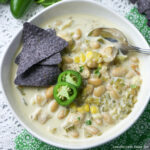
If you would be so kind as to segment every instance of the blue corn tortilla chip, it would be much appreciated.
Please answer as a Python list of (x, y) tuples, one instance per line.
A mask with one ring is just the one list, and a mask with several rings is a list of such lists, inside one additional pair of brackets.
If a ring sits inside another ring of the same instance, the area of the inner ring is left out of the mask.
[[(22, 50), (18, 55), (15, 60), (15, 62), (18, 66), (19, 64), (19, 62), (21, 58), (21, 52), (22, 53), (27, 53), (29, 49), (27, 48), (26, 48)], [(54, 64), (53, 62), (52, 64), (50, 60), (48, 60), (51, 58), (47, 58), (48, 59), (43, 60), (43, 64), (44, 64), (51, 65), (59, 64), (57, 62), (59, 62), (61, 61), (59, 60), (56, 61), (56, 63)], [(56, 31), (53, 29), (48, 29), (46, 30), (52, 34), (56, 35)], [(27, 34), (28, 33), (24, 33), (23, 36), (23, 42), (26, 41), (27, 37), (26, 38)], [(51, 59), (54, 59), (52, 60), (57, 59), (55, 58), (58, 56), (58, 59), (61, 59), (60, 58), (59, 54), (56, 54), (57, 56), (55, 56), (55, 55), (51, 56), (52, 57), (54, 56), (54, 58), (52, 58)], [(51, 63), (49, 64), (47, 63), (49, 62)], [(23, 45), (26, 46), (26, 45), (27, 44)], [(23, 55), (25, 54), (22, 54)]]
[[(22, 51), (28, 51), (25, 53), (21, 53), (20, 55), (21, 59), (19, 60), (19, 64), (17, 74), (20, 75), (25, 72), (34, 65), (37, 64), (43, 60), (61, 51), (66, 47), (68, 46), (68, 43), (64, 40), (61, 38), (56, 36), (53, 32), (47, 31), (29, 23), (24, 23), (23, 36), (23, 42), (24, 42)], [(26, 50), (27, 49), (29, 50)]]
[(54, 32), (52, 33), (56, 35), (56, 33), (55, 29), (48, 28), (47, 30), (46, 28), (46, 31), (50, 32)]
[(61, 54), (59, 53), (54, 54), (53, 56), (51, 56), (48, 58), (44, 60), (43, 60), (38, 64), (43, 65), (55, 65), (59, 64), (62, 60)]
[(15, 59), (15, 62), (18, 66), (19, 64), (20, 56), (20, 52)]
[(15, 80), (15, 84), (20, 86), (24, 86), (39, 87), (46, 87), (52, 85), (53, 85), (57, 82), (57, 78), (58, 76), (61, 72), (59, 68), (57, 67), (59, 66), (47, 66), (39, 65), (35, 65), (32, 67), (24, 73), (20, 75), (17, 76)]
[[(55, 65), (59, 64), (62, 60), (61, 55), (60, 53), (57, 53), (53, 55), (46, 59), (41, 61), (42, 62), (37, 63), (40, 65)], [(19, 65), (20, 55), (18, 55), (15, 60), (15, 62), (18, 66)]]
[(138, 0), (137, 2), (138, 8), (138, 10), (140, 13), (144, 13), (145, 11), (150, 9), (150, 0)]
[(145, 14), (148, 21), (147, 20), (147, 24), (150, 28), (150, 0), (130, 0), (130, 2), (134, 3), (138, 2), (137, 3), (139, 13), (144, 14)]
[(23, 43), (24, 43), (29, 40), (29, 41), (34, 40), (34, 41), (36, 40), (40, 40), (38, 39), (44, 37), (49, 33), (50, 36), (56, 36), (56, 32), (55, 29), (46, 29), (46, 30), (36, 26), (37, 25), (30, 24), (32, 23), (25, 22), (23, 26)]
[(150, 9), (145, 12), (146, 16), (147, 19), (150, 20)]
[(138, 0), (130, 0), (131, 3), (135, 4), (137, 1)]
[(150, 28), (150, 20), (148, 20), (147, 24)]

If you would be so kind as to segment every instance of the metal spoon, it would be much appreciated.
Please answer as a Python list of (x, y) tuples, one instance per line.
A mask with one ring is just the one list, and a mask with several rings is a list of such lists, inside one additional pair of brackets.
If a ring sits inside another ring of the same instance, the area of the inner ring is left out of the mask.
[(128, 52), (133, 51), (140, 53), (146, 54), (150, 54), (150, 49), (145, 49), (134, 46), (128, 43), (127, 39), (123, 33), (119, 30), (114, 28), (97, 28), (93, 30), (87, 35), (90, 36), (95, 36), (93, 37), (101, 36), (107, 40), (109, 40), (111, 42), (115, 43), (117, 42), (119, 46), (120, 47), (118, 47), (123, 54), (127, 54)]

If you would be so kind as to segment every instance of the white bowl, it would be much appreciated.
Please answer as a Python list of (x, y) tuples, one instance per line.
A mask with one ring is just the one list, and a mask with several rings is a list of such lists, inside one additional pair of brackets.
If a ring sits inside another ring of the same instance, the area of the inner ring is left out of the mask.
[[(44, 142), (58, 147), (70, 149), (83, 149), (98, 146), (107, 142), (117, 137), (128, 129), (139, 117), (144, 110), (149, 100), (150, 94), (150, 73), (149, 69), (150, 63), (150, 56), (143, 55), (139, 55), (141, 63), (140, 68), (141, 74), (143, 81), (140, 92), (138, 96), (138, 100), (129, 116), (116, 125), (105, 133), (98, 137), (77, 141), (77, 140), (73, 141), (61, 140), (54, 137), (49, 138), (44, 135), (33, 127), (28, 121), (28, 120), (24, 118), (22, 113), (18, 110), (17, 104), (13, 96), (12, 91), (10, 80), (12, 60), (18, 48), (21, 41), (22, 29), (21, 29), (10, 44), (4, 55), (2, 62), (1, 71), (1, 81), (3, 92), (5, 98), (8, 102), (14, 113), (18, 119), (27, 130), (33, 135)], [(83, 14), (87, 14), (101, 17), (116, 25), (120, 30), (122, 30), (129, 40), (137, 46), (145, 48), (149, 48), (148, 44), (143, 37), (135, 27), (124, 18), (118, 15), (112, 11), (103, 6), (98, 3), (88, 0), (69, 0), (67, 1), (63, 1), (53, 5), (45, 9), (40, 13), (28, 21), (39, 26), (51, 18), (62, 15), (78, 13)]]

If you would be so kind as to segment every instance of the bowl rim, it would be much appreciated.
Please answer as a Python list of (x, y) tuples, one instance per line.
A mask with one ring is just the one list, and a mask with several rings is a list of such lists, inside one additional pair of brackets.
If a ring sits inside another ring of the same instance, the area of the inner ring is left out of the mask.
[[(18, 36), (22, 31), (23, 27), (15, 34), (15, 35), (12, 39), (5, 51), (2, 55), (1, 66), (0, 65), (1, 86), (2, 94), (4, 97), (10, 109), (15, 117), (29, 133), (43, 142), (50, 145), (61, 148), (70, 149), (86, 149), (95, 147), (100, 146), (109, 142), (117, 138), (118, 137), (130, 128), (138, 119), (144, 111), (149, 101), (150, 97), (150, 95), (149, 94), (149, 98), (145, 103), (145, 105), (139, 114), (133, 119), (131, 123), (127, 125), (118, 133), (112, 136), (107, 138), (108, 139), (103, 142), (99, 143), (98, 142), (91, 145), (85, 145), (77, 147), (73, 147), (61, 144), (54, 142), (49, 141), (51, 140), (46, 140), (46, 139), (30, 129), (30, 127), (29, 127), (24, 123), (13, 109), (11, 106), (11, 104), (9, 102), (6, 94), (4, 88), (2, 76), (2, 67), (4, 66), (4, 62), (6, 55), (12, 44)], [(89, 0), (64, 0), (59, 2), (58, 2), (44, 9), (38, 13), (34, 16), (30, 18), (27, 22), (30, 22), (37, 18), (40, 15), (52, 8), (60, 5), (66, 3), (79, 2), (83, 2), (88, 3), (95, 4), (111, 13), (115, 16), (122, 20), (131, 27), (138, 32), (139, 36), (145, 41), (145, 45), (147, 42), (147, 47), (149, 47), (148, 43), (136, 27), (124, 17), (116, 13), (114, 10), (106, 8), (104, 5), (98, 2)]]

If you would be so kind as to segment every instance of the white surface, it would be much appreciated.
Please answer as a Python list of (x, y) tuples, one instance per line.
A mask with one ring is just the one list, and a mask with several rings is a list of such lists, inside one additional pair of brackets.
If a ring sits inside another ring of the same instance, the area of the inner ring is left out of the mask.
[[(40, 6), (38, 6), (34, 4), (30, 9), (29, 11), (22, 19), (18, 20), (14, 19), (11, 14), (9, 10), (9, 5), (0, 5), (0, 61), (4, 51), (5, 51), (13, 37), (15, 36), (18, 30), (22, 27), (22, 23), (24, 22), (39, 12), (44, 8)], [(22, 129), (24, 129), (13, 115), (8, 106), (6, 101), (2, 96), (1, 92), (0, 93), (0, 150), (14, 149), (14, 138), (20, 133)], [(95, 0), (104, 4), (117, 12), (121, 15), (123, 15), (131, 9), (132, 5), (129, 4), (127, 0)]]

